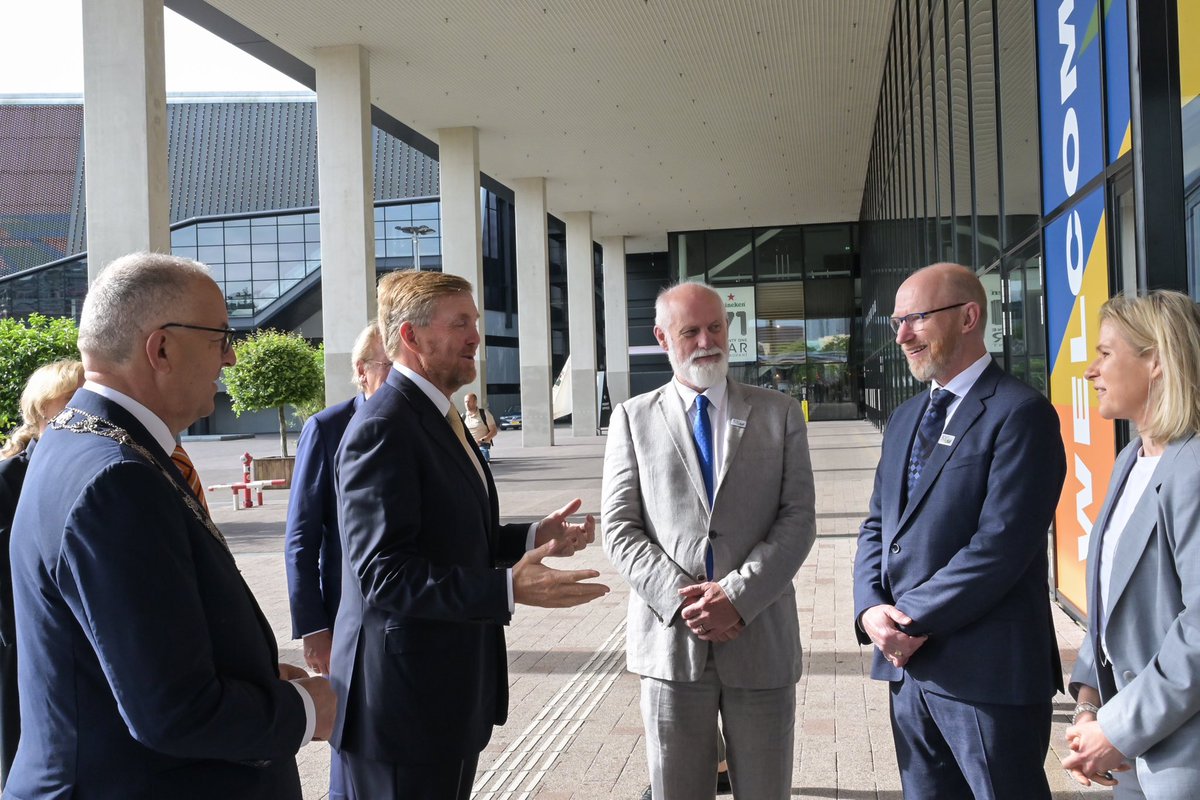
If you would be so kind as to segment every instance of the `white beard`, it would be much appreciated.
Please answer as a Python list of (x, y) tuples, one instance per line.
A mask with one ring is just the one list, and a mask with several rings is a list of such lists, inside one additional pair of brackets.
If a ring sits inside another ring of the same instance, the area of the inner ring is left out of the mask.
[[(667, 354), (674, 373), (681, 376), (690, 384), (701, 389), (706, 389), (725, 381), (728, 370), (728, 353), (720, 348), (712, 348), (695, 350), (686, 363), (681, 363), (674, 349), (668, 349)], [(720, 359), (716, 363), (706, 364), (697, 364), (696, 359), (713, 355), (719, 355)]]

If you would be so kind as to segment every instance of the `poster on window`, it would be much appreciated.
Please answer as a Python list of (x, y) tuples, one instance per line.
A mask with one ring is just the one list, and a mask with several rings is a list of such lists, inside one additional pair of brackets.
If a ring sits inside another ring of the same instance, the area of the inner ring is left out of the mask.
[(753, 286), (718, 287), (724, 300), (729, 324), (729, 359), (731, 363), (755, 363), (757, 347), (756, 332), (755, 291)]

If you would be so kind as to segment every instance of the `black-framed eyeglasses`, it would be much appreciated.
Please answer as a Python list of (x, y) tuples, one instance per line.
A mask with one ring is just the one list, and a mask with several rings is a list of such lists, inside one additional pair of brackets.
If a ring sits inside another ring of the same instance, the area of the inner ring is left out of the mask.
[(236, 332), (233, 328), (223, 328), (171, 322), (161, 325), (159, 329), (164, 329), (176, 327), (193, 330), (205, 331), (224, 334), (221, 342), (222, 348), (222, 354), (228, 354), (232, 346), (233, 337)]
[(913, 313), (899, 317), (893, 317), (889, 318), (889, 322), (892, 329), (895, 333), (898, 333), (902, 325), (906, 323), (914, 330), (921, 330), (924, 326), (924, 320), (930, 315), (947, 310), (960, 307), (967, 304), (968, 300), (962, 302), (926, 311)]

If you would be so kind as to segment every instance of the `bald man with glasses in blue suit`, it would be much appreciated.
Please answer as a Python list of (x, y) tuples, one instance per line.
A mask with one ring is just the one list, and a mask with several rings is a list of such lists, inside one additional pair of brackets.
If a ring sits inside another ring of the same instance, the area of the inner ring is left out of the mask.
[(897, 291), (892, 325), (914, 378), (933, 386), (898, 407), (887, 424), (869, 512), (860, 530), (854, 573), (855, 631), (861, 643), (875, 645), (871, 677), (890, 682), (890, 712), (904, 794), (910, 798), (1051, 798), (1043, 765), (1049, 743), (1052, 697), (1062, 686), (1062, 671), (1049, 607), (1047, 534), (1065, 476), (1065, 458), (1056, 411), (1040, 393), (1000, 370), (985, 348), (986, 292), (969, 268), (939, 263), (911, 275)]

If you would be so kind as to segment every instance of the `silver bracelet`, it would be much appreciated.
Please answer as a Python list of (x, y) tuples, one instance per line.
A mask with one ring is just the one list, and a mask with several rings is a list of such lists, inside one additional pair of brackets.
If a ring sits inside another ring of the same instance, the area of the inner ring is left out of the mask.
[(1094, 715), (1098, 715), (1099, 708), (1094, 704), (1086, 702), (1080, 702), (1075, 707), (1071, 720), (1071, 724), (1073, 725), (1077, 724), (1078, 717), (1083, 713), (1091, 713)]

